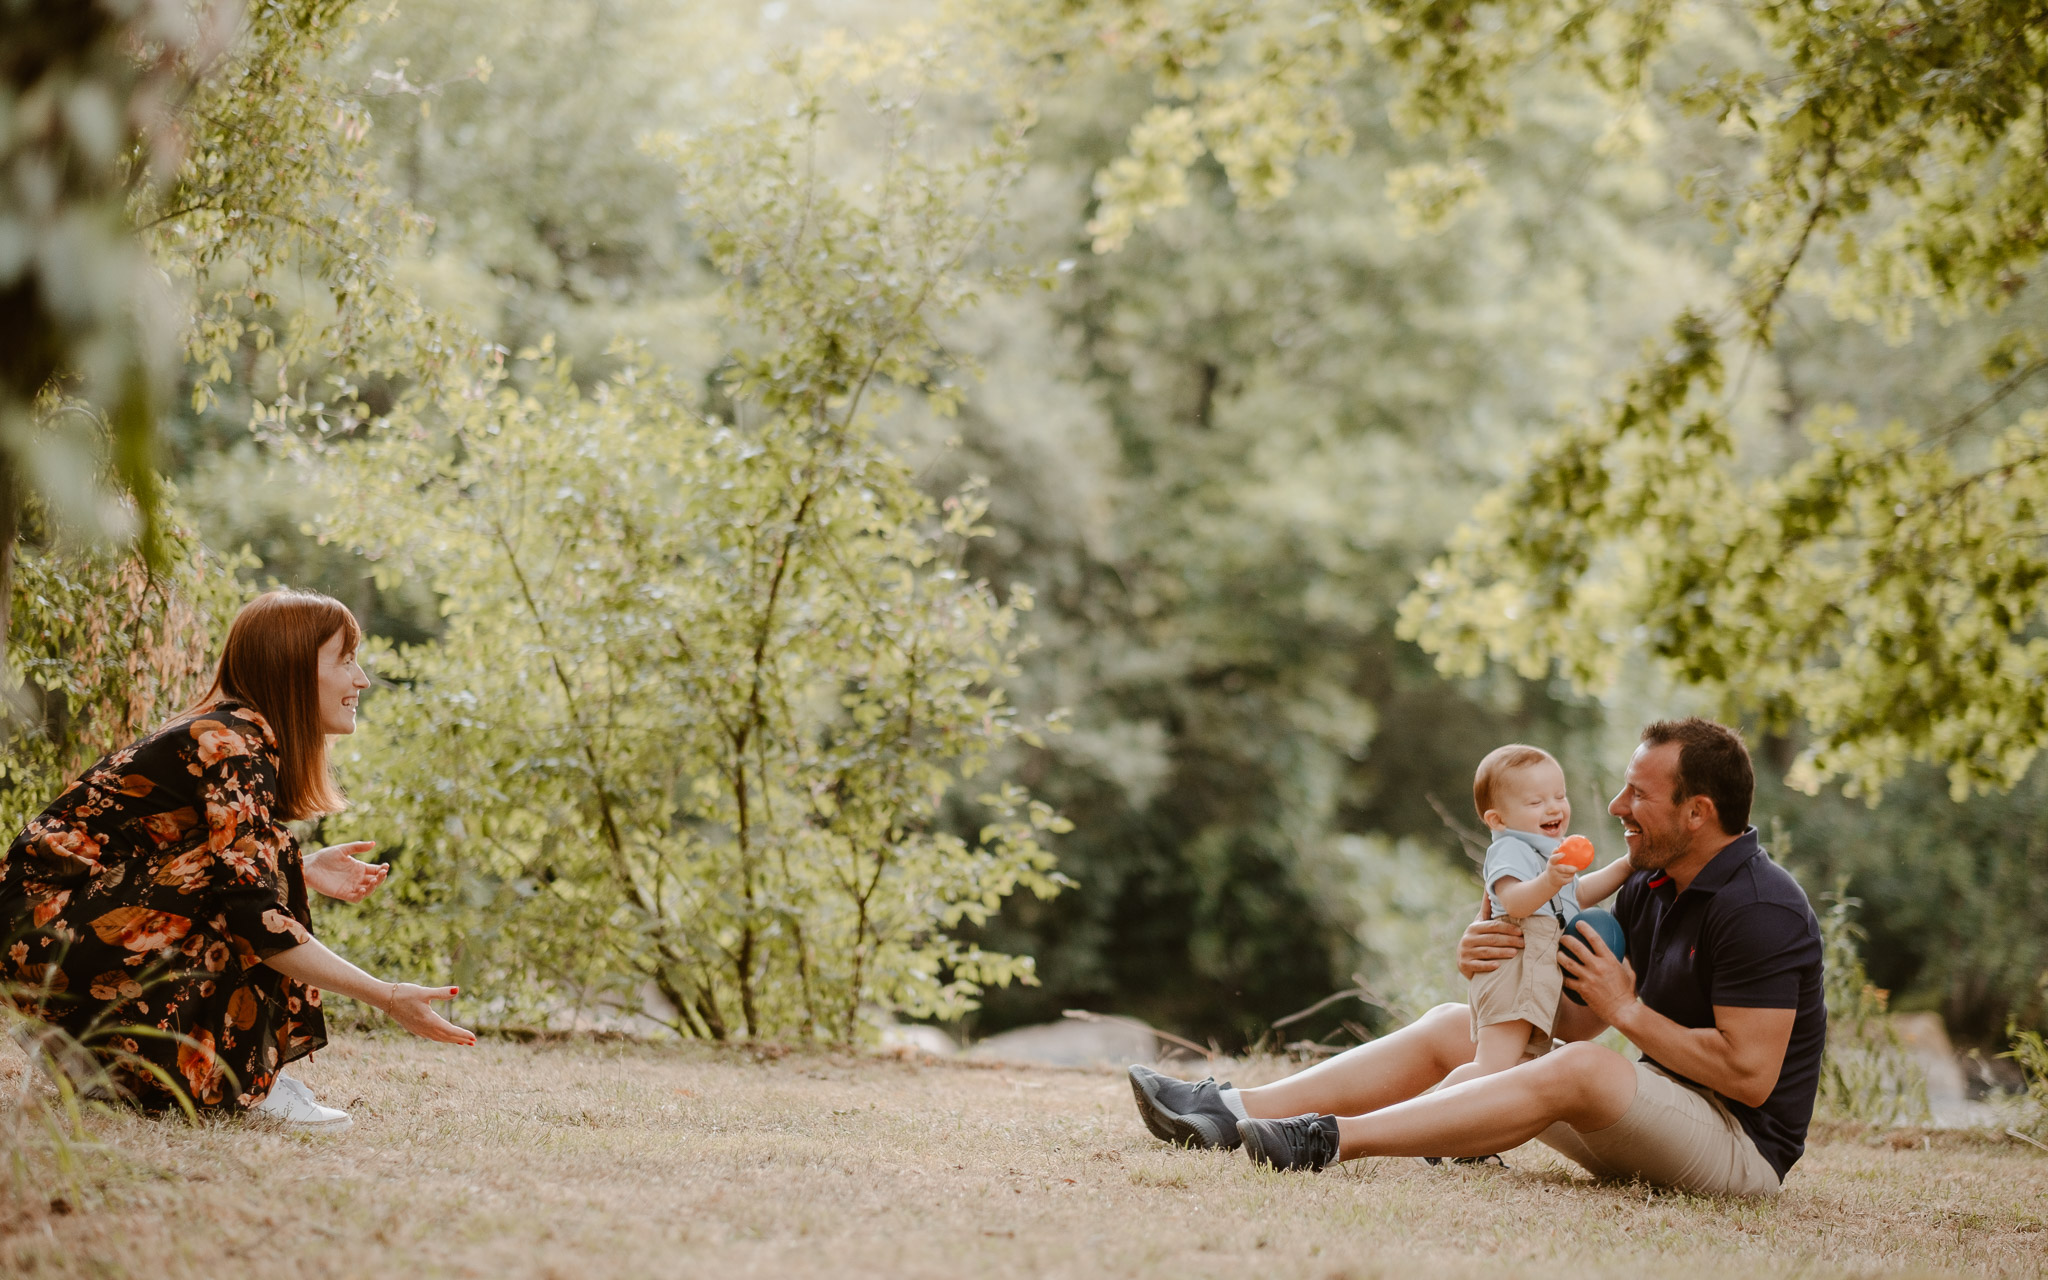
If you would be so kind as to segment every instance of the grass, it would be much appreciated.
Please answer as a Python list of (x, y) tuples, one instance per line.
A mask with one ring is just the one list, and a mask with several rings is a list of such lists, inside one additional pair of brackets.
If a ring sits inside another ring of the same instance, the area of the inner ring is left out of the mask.
[[(1774, 1203), (1714, 1201), (1591, 1182), (1536, 1146), (1509, 1155), (1512, 1170), (1431, 1170), (1411, 1160), (1367, 1160), (1314, 1177), (1255, 1170), (1240, 1155), (1170, 1150), (1143, 1132), (1119, 1073), (605, 1043), (485, 1044), (468, 1051), (352, 1035), (301, 1067), (319, 1096), (354, 1110), (353, 1133), (319, 1139), (237, 1124), (186, 1125), (121, 1114), (99, 1119), (83, 1187), (7, 1183), (0, 1204), (0, 1274), (10, 1277), (645, 1276), (1369, 1276), (1776, 1277), (1893, 1274), (2040, 1276), (2048, 1265), (2048, 1157), (2018, 1144), (1952, 1135), (1834, 1129), (1820, 1136)], [(0, 1053), (0, 1075), (25, 1069), (11, 1049)]]

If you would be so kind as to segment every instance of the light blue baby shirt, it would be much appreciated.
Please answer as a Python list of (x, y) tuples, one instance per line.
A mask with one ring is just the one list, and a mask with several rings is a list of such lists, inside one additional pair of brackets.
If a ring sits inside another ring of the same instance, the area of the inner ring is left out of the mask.
[[(1495, 918), (1507, 915), (1494, 895), (1493, 886), (1505, 875), (1526, 883), (1547, 873), (1549, 858), (1563, 841), (1538, 834), (1510, 830), (1501, 832), (1485, 853), (1482, 876)], [(1580, 912), (1574, 876), (1544, 908), (1566, 922)]]

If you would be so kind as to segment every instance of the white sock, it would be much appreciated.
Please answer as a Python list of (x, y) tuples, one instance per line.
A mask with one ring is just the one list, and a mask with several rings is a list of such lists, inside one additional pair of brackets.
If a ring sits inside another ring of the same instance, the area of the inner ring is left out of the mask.
[(1238, 1120), (1249, 1119), (1248, 1113), (1239, 1095), (1239, 1091), (1233, 1086), (1219, 1086), (1220, 1096), (1224, 1104)]

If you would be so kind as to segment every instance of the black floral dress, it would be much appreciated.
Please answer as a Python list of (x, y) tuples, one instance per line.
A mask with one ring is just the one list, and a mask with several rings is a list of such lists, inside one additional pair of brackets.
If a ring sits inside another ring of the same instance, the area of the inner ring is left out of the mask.
[(262, 964), (263, 959), (311, 940), (301, 849), (277, 813), (280, 758), (274, 733), (256, 710), (230, 700), (182, 717), (95, 764), (19, 834), (0, 866), (0, 969), (24, 1011), (66, 1031), (97, 1053), (116, 1083), (145, 1108), (174, 1106), (177, 1097), (152, 1065), (202, 1110), (244, 1110), (266, 1096), (280, 1068), (327, 1043), (319, 992)]

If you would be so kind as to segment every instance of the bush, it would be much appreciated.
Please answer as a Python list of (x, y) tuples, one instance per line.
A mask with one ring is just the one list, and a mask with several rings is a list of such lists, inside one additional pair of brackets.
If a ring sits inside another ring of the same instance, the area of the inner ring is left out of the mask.
[(1824, 950), (1825, 988), (1829, 1025), (1816, 1110), (1819, 1115), (1876, 1124), (1918, 1123), (1930, 1119), (1925, 1075), (1907, 1054), (1888, 1013), (1888, 993), (1869, 982), (1859, 951), (1864, 934), (1853, 918), (1861, 903), (1838, 889), (1820, 895), (1823, 908), (1819, 915)]
[(954, 164), (928, 159), (935, 142), (911, 116), (912, 92), (872, 92), (866, 103), (888, 138), (883, 169), (856, 199), (815, 172), (827, 111), (817, 90), (802, 85), (794, 109), (659, 146), (676, 158), (730, 286), (736, 333), (706, 410), (689, 386), (623, 351), (624, 370), (586, 395), (544, 343), (449, 404), (433, 431), (386, 426), (325, 464), (337, 497), (326, 531), (369, 553), (385, 573), (417, 573), (445, 600), (446, 628), (435, 643), (376, 654), (393, 686), (367, 703), (365, 735), (349, 752), (357, 834), (384, 842), (398, 864), (392, 903), (328, 916), (341, 949), (412, 969), (437, 962), (501, 1000), (493, 1018), (533, 1017), (595, 988), (633, 1005), (650, 981), (672, 1008), (655, 1011), (683, 1034), (858, 1038), (864, 1005), (919, 1017), (958, 1017), (987, 985), (1032, 980), (1032, 961), (960, 942), (955, 927), (981, 922), (1020, 886), (1047, 897), (1063, 884), (1040, 838), (1067, 823), (1013, 785), (981, 795), (988, 821), (968, 840), (937, 820), (945, 797), (1021, 731), (1000, 686), (1013, 673), (1021, 589), (1006, 601), (959, 569), (965, 541), (986, 533), (973, 491), (934, 505), (877, 429), (888, 392), (948, 403), (948, 361), (931, 325), (1003, 275), (987, 265), (1003, 192), (1016, 171), (1014, 132)]
[(2024, 1080), (2026, 1113), (2019, 1126), (2029, 1135), (2036, 1139), (2048, 1138), (2048, 1042), (2039, 1032), (2021, 1029), (2015, 1024), (2007, 1028), (2011, 1043), (2010, 1048), (2000, 1056), (2013, 1061), (2019, 1066)]
[(10, 588), (6, 667), (0, 678), (0, 838), (11, 838), (77, 775), (101, 756), (146, 734), (197, 698), (211, 675), (214, 642), (246, 592), (234, 574), (239, 561), (209, 552), (170, 505), (163, 513), (164, 568), (152, 569), (137, 547), (68, 541), (32, 508)]

